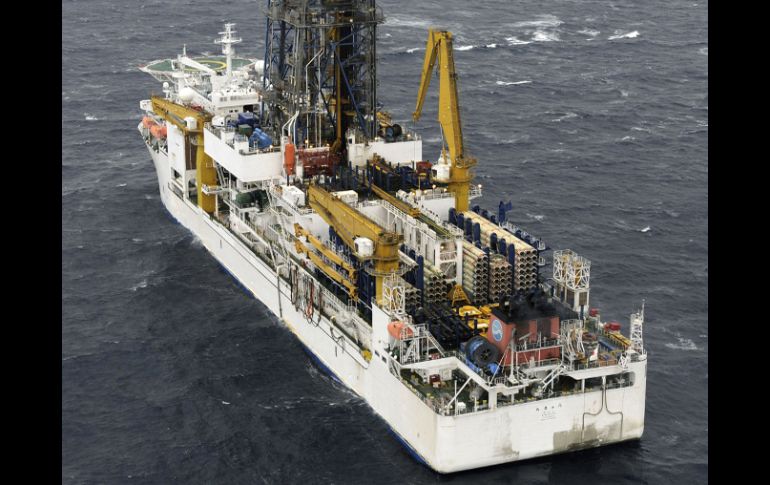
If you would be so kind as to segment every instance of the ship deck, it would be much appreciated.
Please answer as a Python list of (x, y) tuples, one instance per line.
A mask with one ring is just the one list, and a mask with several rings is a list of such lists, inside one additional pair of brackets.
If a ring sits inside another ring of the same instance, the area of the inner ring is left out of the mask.
[[(226, 56), (202, 56), (191, 58), (195, 61), (217, 72), (223, 72), (226, 68)], [(146, 72), (165, 73), (173, 73), (172, 60), (166, 59), (151, 62), (143, 68)], [(254, 63), (254, 59), (236, 57), (232, 57), (232, 67), (234, 71)], [(194, 72), (198, 70), (192, 67), (186, 66), (185, 70), (189, 72)]]

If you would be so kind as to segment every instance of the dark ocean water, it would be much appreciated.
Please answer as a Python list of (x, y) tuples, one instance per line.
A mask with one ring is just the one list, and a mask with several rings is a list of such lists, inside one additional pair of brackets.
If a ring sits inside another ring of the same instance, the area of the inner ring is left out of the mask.
[[(243, 40), (239, 53), (263, 57), (263, 1), (63, 1), (62, 170), (62, 483), (271, 483), (475, 483), (557, 484), (706, 483), (708, 467), (708, 273), (707, 214), (708, 84), (707, 1), (462, 1), (379, 2), (388, 18), (379, 35), (380, 100), (400, 119), (407, 120), (414, 106), (428, 26), (446, 27), (454, 33), (466, 147), (478, 158), (478, 180), (486, 187), (482, 205), (493, 209), (501, 198), (513, 201), (512, 220), (556, 248), (571, 248), (593, 261), (591, 302), (607, 320), (620, 320), (627, 331), (629, 314), (646, 298), (646, 344), (649, 354), (646, 430), (641, 441), (441, 477), (413, 461), (364, 402), (317, 370), (294, 337), (259, 302), (249, 297), (186, 230), (171, 220), (160, 203), (154, 168), (136, 129), (141, 114), (137, 104), (159, 85), (135, 67), (154, 59), (176, 55), (186, 42), (188, 52), (217, 51), (213, 41), (225, 20), (235, 21)], [(436, 94), (432, 89), (421, 124), (427, 158), (437, 156)]]

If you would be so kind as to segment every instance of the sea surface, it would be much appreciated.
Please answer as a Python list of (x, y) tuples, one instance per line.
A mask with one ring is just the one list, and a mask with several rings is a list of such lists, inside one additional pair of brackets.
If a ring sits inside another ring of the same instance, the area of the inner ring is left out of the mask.
[[(707, 483), (708, 462), (708, 219), (707, 215), (708, 87), (708, 2), (694, 0), (591, 0), (379, 1), (387, 20), (379, 30), (379, 99), (397, 118), (410, 125), (429, 25), (453, 31), (466, 148), (478, 159), (477, 176), (485, 191), (481, 205), (494, 210), (500, 200), (513, 201), (512, 220), (556, 248), (570, 248), (592, 260), (591, 306), (600, 308), (604, 320), (619, 320), (627, 332), (629, 314), (646, 301), (645, 341), (649, 357), (645, 436), (640, 441), (444, 476), (414, 462), (367, 404), (318, 370), (296, 340), (261, 303), (245, 293), (188, 231), (173, 221), (161, 205), (154, 167), (136, 128), (140, 120), (139, 101), (160, 90), (157, 82), (136, 67), (156, 59), (176, 56), (186, 43), (188, 53), (217, 52), (212, 42), (226, 21), (234, 21), (243, 40), (238, 53), (263, 58), (265, 1), (139, 0), (62, 0), (62, 484), (268, 483), (405, 484), (439, 483), (592, 484), (664, 484)], [(426, 157), (435, 160), (440, 145), (434, 85), (420, 123)]]

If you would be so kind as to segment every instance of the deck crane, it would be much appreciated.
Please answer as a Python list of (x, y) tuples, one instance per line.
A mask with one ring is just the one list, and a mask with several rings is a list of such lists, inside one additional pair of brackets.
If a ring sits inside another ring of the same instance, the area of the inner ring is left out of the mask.
[(470, 183), (472, 178), (470, 170), (477, 163), (476, 159), (466, 156), (463, 147), (463, 141), (458, 101), (457, 78), (453, 59), (452, 36), (450, 32), (430, 29), (429, 32), (416, 107), (413, 116), (414, 122), (418, 121), (422, 113), (423, 105), (434, 67), (438, 60), (439, 88), (439, 102), (438, 117), (449, 154), (442, 146), (442, 154), (434, 168), (433, 179), (439, 182), (447, 182), (449, 191), (455, 194), (455, 209), (459, 212), (466, 212), (469, 208)]
[(374, 273), (376, 286), (375, 295), (377, 303), (381, 301), (384, 278), (399, 270), (399, 247), (403, 239), (403, 235), (393, 232), (387, 231), (371, 219), (321, 187), (311, 183), (307, 191), (309, 205), (315, 211), (332, 227), (347, 246), (355, 251), (357, 238), (361, 237), (370, 239), (374, 245), (373, 254), (369, 256), (356, 255), (361, 259), (371, 259), (374, 264)]
[[(198, 147), (195, 153), (196, 167), (196, 177), (197, 201), (200, 208), (211, 215), (215, 210), (215, 196), (203, 192), (203, 185), (212, 186), (217, 185), (217, 176), (211, 157), (204, 152), (204, 139), (203, 128), (204, 124), (211, 120), (211, 116), (207, 114), (173, 102), (158, 96), (152, 96), (151, 100), (153, 112), (169, 123), (173, 124), (184, 133), (185, 141), (185, 152), (189, 157), (193, 147)], [(189, 117), (195, 120), (194, 125), (188, 122)]]

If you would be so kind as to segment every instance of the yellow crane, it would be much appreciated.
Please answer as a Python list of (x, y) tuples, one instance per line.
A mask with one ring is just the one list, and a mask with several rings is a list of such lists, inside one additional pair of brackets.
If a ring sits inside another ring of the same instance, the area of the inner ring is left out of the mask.
[[(204, 145), (203, 124), (211, 120), (210, 115), (157, 96), (151, 96), (153, 112), (168, 122), (173, 124), (185, 134), (185, 149), (190, 151), (193, 147), (197, 147), (196, 156), (196, 177), (197, 199), (199, 207), (211, 215), (215, 210), (215, 196), (204, 194), (202, 190), (203, 185), (213, 186), (217, 184), (217, 177), (212, 159), (204, 151)], [(189, 128), (184, 118), (193, 117), (196, 121), (195, 128)]]
[(423, 105), (433, 72), (434, 67), (438, 60), (439, 88), (439, 101), (438, 118), (449, 153), (447, 158), (446, 151), (442, 146), (442, 158), (449, 161), (449, 175), (447, 182), (449, 191), (455, 193), (455, 207), (458, 212), (466, 212), (469, 208), (470, 183), (472, 179), (470, 169), (478, 162), (473, 158), (465, 157), (458, 100), (457, 81), (453, 57), (452, 36), (450, 32), (430, 29), (429, 32), (416, 107), (413, 116), (414, 122), (418, 121), (422, 113)]
[(332, 250), (324, 245), (322, 241), (317, 238), (299, 224), (294, 223), (295, 235), (298, 238), (304, 236), (308, 242), (329, 260), (343, 268), (348, 272), (348, 278), (352, 281), (356, 281), (356, 269)]
[(399, 266), (399, 246), (403, 239), (403, 235), (393, 232), (387, 231), (371, 219), (321, 187), (311, 184), (308, 188), (307, 193), (309, 204), (336, 232), (346, 245), (355, 251), (356, 247), (355, 240), (360, 237), (369, 238), (373, 243), (374, 247), (372, 256), (358, 256), (362, 259), (371, 259), (374, 264), (374, 272), (376, 287), (375, 296), (377, 303), (381, 301), (384, 278), (398, 270)]

